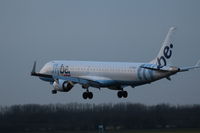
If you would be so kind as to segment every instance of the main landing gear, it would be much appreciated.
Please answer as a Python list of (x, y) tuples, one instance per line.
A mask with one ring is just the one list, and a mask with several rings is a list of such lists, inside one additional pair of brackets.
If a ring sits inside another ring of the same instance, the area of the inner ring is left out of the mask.
[(89, 89), (89, 86), (87, 85), (82, 85), (82, 88), (87, 90), (86, 91), (86, 93), (85, 91), (82, 95), (83, 99), (88, 99), (86, 98), (91, 99), (93, 98), (93, 93), (89, 91), (88, 87)]
[(120, 90), (122, 91), (118, 91), (117, 96), (118, 94), (118, 98), (123, 98), (121, 97), (127, 98), (128, 96), (128, 95), (127, 91), (126, 91)]
[(93, 97), (93, 93), (88, 91), (87, 89), (87, 91), (83, 93), (82, 97), (84, 98), (82, 99), (88, 99), (86, 98), (92, 99)]

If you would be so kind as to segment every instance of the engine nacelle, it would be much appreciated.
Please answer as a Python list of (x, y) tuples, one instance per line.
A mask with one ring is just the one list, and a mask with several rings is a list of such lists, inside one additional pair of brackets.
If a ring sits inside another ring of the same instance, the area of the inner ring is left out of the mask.
[(54, 81), (53, 84), (54, 89), (58, 91), (66, 92), (70, 91), (73, 87), (74, 86), (73, 82), (69, 81), (61, 80), (56, 80), (58, 81)]

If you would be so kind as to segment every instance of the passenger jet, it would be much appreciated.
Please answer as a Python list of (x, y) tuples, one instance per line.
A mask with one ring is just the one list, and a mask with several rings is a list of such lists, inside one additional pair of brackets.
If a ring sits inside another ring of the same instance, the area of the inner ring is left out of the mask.
[(48, 62), (44, 66), (40, 71), (41, 72), (36, 72), (36, 62), (34, 62), (33, 68), (30, 76), (38, 76), (41, 80), (49, 82), (53, 87), (52, 94), (56, 94), (57, 91), (64, 92), (69, 92), (73, 88), (75, 84), (81, 84), (82, 88), (86, 90), (81, 96), (85, 99), (93, 99), (93, 92), (89, 91), (89, 87), (99, 88), (106, 88), (118, 91), (117, 96), (120, 98), (127, 98), (128, 94), (123, 88), (129, 86), (134, 87), (146, 84), (165, 78), (171, 80), (170, 76), (171, 76), (179, 72), (183, 72), (200, 67), (200, 61), (198, 61), (196, 65), (189, 67), (178, 67), (174, 66), (170, 63), (173, 52), (174, 45), (173, 38), (174, 32), (176, 29), (175, 27), (171, 27), (169, 30), (167, 35), (157, 56), (152, 61), (145, 63), (135, 63), (129, 62), (131, 63), (121, 62), (107, 62), (73, 61), (57, 60)]

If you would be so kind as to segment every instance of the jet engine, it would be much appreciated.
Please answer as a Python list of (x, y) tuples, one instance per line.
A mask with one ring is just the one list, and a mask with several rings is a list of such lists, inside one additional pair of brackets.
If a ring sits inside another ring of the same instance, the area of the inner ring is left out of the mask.
[(55, 90), (64, 92), (68, 92), (73, 88), (74, 84), (74, 83), (70, 81), (61, 80), (57, 80), (53, 82), (53, 86)]

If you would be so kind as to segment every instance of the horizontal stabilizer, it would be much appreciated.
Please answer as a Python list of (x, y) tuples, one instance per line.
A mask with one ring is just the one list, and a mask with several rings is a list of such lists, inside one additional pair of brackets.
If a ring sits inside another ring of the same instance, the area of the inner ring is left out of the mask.
[(165, 66), (161, 68), (160, 69), (157, 65), (151, 64), (153, 65), (149, 64), (145, 64), (139, 67), (143, 68), (156, 71), (170, 72), (178, 72), (180, 69), (176, 67), (169, 66)]
[(196, 64), (196, 65), (188, 67), (182, 67), (180, 68), (180, 72), (189, 71), (191, 69), (193, 69), (200, 68), (200, 59)]

